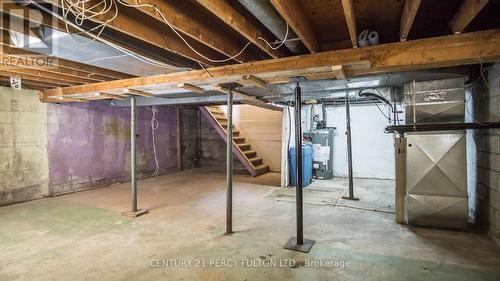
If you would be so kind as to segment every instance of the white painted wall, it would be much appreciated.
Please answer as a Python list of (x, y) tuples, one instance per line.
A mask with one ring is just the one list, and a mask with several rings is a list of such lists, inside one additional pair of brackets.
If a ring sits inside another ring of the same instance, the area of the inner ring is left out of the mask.
[[(352, 140), (353, 162), (353, 171), (354, 177), (371, 178), (394, 179), (395, 175), (394, 163), (394, 149), (393, 134), (384, 134), (384, 128), (390, 123), (381, 113), (375, 105), (351, 105), (351, 124)], [(347, 177), (347, 151), (345, 106), (327, 107), (327, 127), (337, 127), (334, 139), (334, 176)], [(383, 105), (379, 104), (380, 108), (386, 113), (388, 108)]]

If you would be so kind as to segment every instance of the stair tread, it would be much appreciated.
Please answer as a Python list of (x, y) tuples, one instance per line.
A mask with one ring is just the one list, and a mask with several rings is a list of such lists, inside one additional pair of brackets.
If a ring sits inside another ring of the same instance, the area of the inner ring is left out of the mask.
[(249, 158), (250, 161), (262, 160), (262, 157), (255, 157), (253, 158)]
[(259, 165), (263, 163), (263, 159), (260, 157), (256, 157), (252, 158), (247, 159), (254, 165)]
[(270, 170), (268, 165), (262, 164), (261, 165), (255, 166), (255, 172), (257, 176), (260, 175), (267, 173)]
[(256, 151), (252, 150), (248, 150), (243, 152), (246, 154), (249, 154), (256, 153)]

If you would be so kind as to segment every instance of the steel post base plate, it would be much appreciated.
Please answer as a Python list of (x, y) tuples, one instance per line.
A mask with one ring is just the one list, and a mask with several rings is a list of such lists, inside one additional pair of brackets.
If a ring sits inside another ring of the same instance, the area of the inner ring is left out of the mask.
[(124, 217), (125, 216), (132, 218), (135, 218), (143, 215), (148, 213), (148, 210), (146, 209), (140, 209), (136, 211), (125, 211), (121, 213)]
[(352, 198), (348, 196), (342, 196), (342, 199), (348, 200), (359, 201), (359, 198), (355, 197), (352, 197)]
[(303, 240), (303, 244), (297, 244), (297, 240), (296, 237), (291, 237), (287, 242), (284, 247), (284, 249), (288, 249), (289, 250), (302, 252), (307, 253), (310, 251), (313, 246), (315, 242), (314, 240), (304, 239)]

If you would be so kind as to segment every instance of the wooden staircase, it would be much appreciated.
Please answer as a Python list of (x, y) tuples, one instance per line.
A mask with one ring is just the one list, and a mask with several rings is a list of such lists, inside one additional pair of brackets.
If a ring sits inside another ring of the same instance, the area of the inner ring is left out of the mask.
[[(253, 150), (250, 144), (245, 142), (245, 138), (241, 135), (239, 130), (233, 125), (233, 152), (240, 161), (252, 176), (257, 176), (269, 172), (269, 166), (264, 164), (262, 158), (257, 156), (257, 152)], [(225, 142), (227, 141), (227, 119), (223, 111), (216, 107), (202, 107), (199, 108), (203, 114)]]

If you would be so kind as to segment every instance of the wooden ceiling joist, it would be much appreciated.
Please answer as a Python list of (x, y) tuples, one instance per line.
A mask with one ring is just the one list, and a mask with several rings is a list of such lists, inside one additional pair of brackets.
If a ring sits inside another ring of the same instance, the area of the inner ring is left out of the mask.
[(244, 37), (263, 51), (272, 57), (275, 58), (284, 56), (283, 51), (271, 49), (264, 41), (259, 39), (259, 37), (265, 37), (264, 32), (254, 25), (251, 20), (246, 18), (244, 14), (243, 14), (232, 6), (231, 5), (230, 1), (220, 0), (197, 0), (198, 3), (234, 29)]
[(354, 12), (353, 1), (351, 0), (342, 0), (341, 2), (346, 20), (352, 45), (355, 49), (357, 46), (357, 29), (356, 20)]
[[(228, 35), (224, 29), (212, 27), (213, 21), (210, 26), (206, 23), (212, 19), (203, 15), (202, 11), (199, 11), (199, 6), (190, 1), (186, 1), (176, 0), (172, 1), (150, 0), (143, 0), (140, 4), (149, 4), (155, 6), (171, 24), (177, 30), (197, 41), (229, 57), (233, 56), (241, 51), (244, 45)], [(141, 11), (163, 22), (163, 18), (158, 13), (151, 8), (137, 8)], [(235, 58), (236, 61), (241, 62), (254, 60), (248, 52), (244, 52)]]
[[(22, 79), (21, 84), (23, 89), (28, 89), (41, 90), (51, 88), (55, 88), (60, 87), (60, 85), (44, 82), (35, 81), (26, 79)], [(0, 74), (0, 82), (2, 82), (7, 85), (10, 85), (10, 76), (5, 76)]]
[(500, 59), (500, 29), (491, 30), (417, 40), (340, 50), (290, 57), (240, 64), (209, 68), (208, 71), (200, 70), (145, 77), (141, 77), (55, 89), (44, 90), (44, 97), (55, 95), (67, 95), (100, 91), (108, 91), (127, 88), (161, 84), (165, 86), (176, 87), (177, 83), (184, 82), (189, 83), (195, 80), (198, 85), (205, 83), (210, 85), (237, 81), (244, 75), (251, 73), (265, 79), (278, 76), (289, 77), (330, 70), (332, 65), (345, 65), (363, 61), (370, 61), (370, 69), (352, 70), (351, 76), (436, 68), (488, 62)]
[(451, 29), (452, 33), (457, 34), (462, 32), (467, 26), (477, 15), (482, 9), (490, 0), (464, 0), (461, 5), (457, 12), (454, 16), (449, 25)]
[(14, 70), (9, 68), (1, 68), (0, 73), (0, 75), (4, 76), (13, 77), (20, 77), (23, 79), (40, 82), (43, 83), (49, 83), (53, 85), (56, 85), (60, 87), (76, 85), (77, 83), (65, 81), (58, 79), (49, 78), (37, 75), (18, 73)]
[(410, 31), (412, 26), (418, 10), (420, 6), (421, 0), (405, 0), (402, 13), (400, 24), (400, 40), (405, 42)]
[[(90, 79), (88, 78), (71, 76), (64, 73), (55, 72), (32, 68), (25, 68), (16, 66), (15, 68), (11, 67), (7, 70), (20, 76), (25, 75), (39, 76), (40, 77), (61, 81), (65, 81), (70, 83), (81, 84), (87, 84), (91, 83), (100, 82), (99, 80)], [(0, 54), (0, 58), (2, 57)]]
[[(118, 15), (113, 20), (108, 22), (106, 27), (144, 42), (155, 46), (168, 52), (172, 52), (190, 60), (210, 66), (219, 65), (200, 56), (190, 48), (172, 31), (168, 28), (163, 28), (159, 29), (157, 25), (163, 25), (157, 19), (142, 13), (137, 15), (137, 9), (120, 5)], [(196, 42), (187, 42), (193, 45), (201, 53), (207, 57), (218, 59), (223, 58), (222, 54), (214, 50)], [(111, 12), (92, 19), (94, 23), (99, 24), (111, 19), (115, 14)], [(60, 8), (59, 0), (46, 0), (44, 1)]]
[[(46, 69), (49, 71), (53, 71), (62, 72), (67, 75), (92, 79), (96, 79), (102, 81), (120, 79), (124, 79), (134, 77), (131, 75), (103, 68), (76, 62), (59, 58), (55, 59), (53, 62), (53, 68)], [(9, 42), (6, 42), (7, 38), (6, 36), (2, 36), (3, 42), (0, 44), (1, 56), (11, 58), (21, 58), (39, 56), (43, 56), (43, 55), (10, 46)]]
[(297, 0), (271, 0), (271, 2), (275, 8), (287, 23), (293, 30), (295, 32), (302, 42), (311, 53), (315, 53), (318, 52), (318, 40), (314, 31), (300, 7), (296, 1)]

